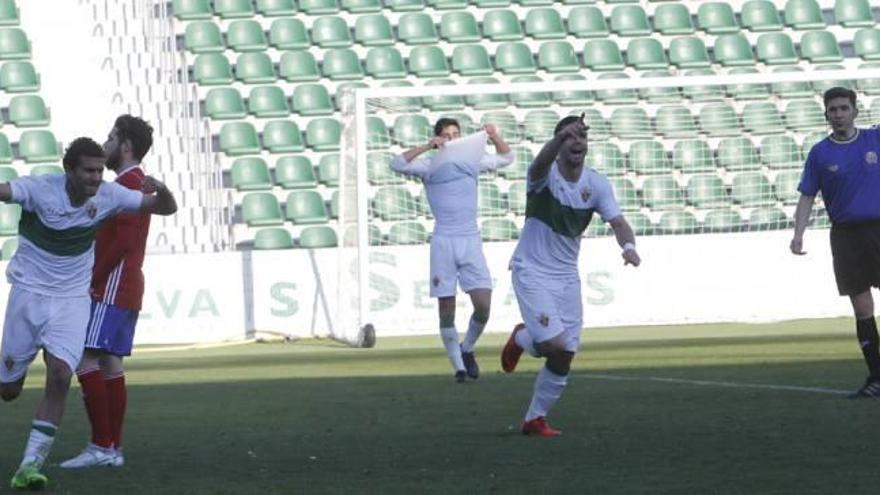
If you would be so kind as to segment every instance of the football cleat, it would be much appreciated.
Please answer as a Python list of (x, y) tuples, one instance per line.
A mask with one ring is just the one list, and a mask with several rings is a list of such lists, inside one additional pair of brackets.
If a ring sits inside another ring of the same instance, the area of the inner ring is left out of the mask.
[(113, 458), (112, 467), (123, 467), (125, 462), (123, 453), (121, 448), (117, 449), (114, 449), (113, 454)]
[(543, 416), (539, 416), (529, 421), (523, 423), (521, 430), (524, 435), (543, 437), (552, 437), (561, 435), (562, 432), (549, 426)]
[(874, 398), (880, 398), (880, 381), (869, 376), (866, 380), (864, 385), (856, 391), (851, 394), (847, 397), (851, 399)]
[(38, 468), (32, 464), (26, 464), (17, 470), (10, 483), (10, 488), (18, 490), (39, 490), (44, 488), (48, 485), (48, 480), (46, 476), (40, 473)]
[(466, 375), (472, 379), (476, 379), (479, 377), (480, 369), (478, 364), (476, 361), (474, 352), (466, 352), (462, 351), (462, 357), (466, 370)]
[(466, 371), (464, 370), (459, 370), (455, 372), (455, 381), (458, 383), (463, 383), (466, 381), (467, 375)]
[(76, 456), (61, 463), (59, 467), (67, 469), (76, 469), (101, 466), (115, 466), (117, 455), (115, 450), (111, 448), (104, 448), (91, 443)]
[(515, 335), (520, 331), (525, 329), (525, 325), (523, 323), (519, 323), (514, 328), (511, 334), (502, 350), (501, 357), (501, 363), (503, 371), (507, 373), (510, 373), (514, 371), (524, 350), (516, 342)]

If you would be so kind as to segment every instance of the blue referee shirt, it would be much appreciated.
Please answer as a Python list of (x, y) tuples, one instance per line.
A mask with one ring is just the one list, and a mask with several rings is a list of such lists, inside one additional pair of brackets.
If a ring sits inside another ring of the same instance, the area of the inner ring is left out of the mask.
[(880, 154), (880, 129), (858, 129), (855, 137), (846, 142), (835, 141), (829, 136), (813, 146), (808, 155), (798, 189), (803, 195), (814, 196), (821, 191), (827, 212), (832, 222), (836, 224), (856, 223), (880, 219), (880, 164), (877, 159)]

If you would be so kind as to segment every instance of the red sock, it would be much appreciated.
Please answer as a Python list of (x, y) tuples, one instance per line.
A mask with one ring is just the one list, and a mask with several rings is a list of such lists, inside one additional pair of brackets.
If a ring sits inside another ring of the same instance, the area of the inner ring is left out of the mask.
[(103, 381), (106, 387), (109, 409), (109, 423), (111, 434), (112, 442), (116, 449), (121, 448), (124, 417), (127, 403), (127, 392), (125, 384), (125, 375), (120, 375)]
[(107, 448), (112, 445), (107, 389), (104, 384), (104, 379), (100, 370), (94, 369), (78, 375), (84, 402), (91, 428), (92, 435), (91, 440), (95, 445)]

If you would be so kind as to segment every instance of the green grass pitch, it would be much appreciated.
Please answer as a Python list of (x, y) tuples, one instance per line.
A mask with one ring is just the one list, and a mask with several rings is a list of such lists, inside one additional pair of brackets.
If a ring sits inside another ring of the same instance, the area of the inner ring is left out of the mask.
[[(94, 494), (204, 494), (374, 493), (378, 494), (699, 493), (878, 493), (877, 460), (880, 436), (880, 401), (849, 401), (843, 393), (859, 386), (866, 375), (850, 318), (776, 323), (648, 327), (586, 330), (567, 390), (549, 417), (565, 433), (556, 439), (525, 438), (517, 432), (540, 361), (525, 356), (516, 374), (501, 374), (497, 356), (506, 335), (486, 335), (476, 353), (484, 373), (477, 382), (455, 384), (438, 337), (380, 339), (375, 349), (350, 349), (324, 341), (248, 345), (171, 352), (143, 349), (128, 361), (129, 409), (125, 439), (126, 467), (64, 472), (56, 464), (75, 454), (86, 444), (88, 431), (77, 384), (71, 389), (67, 412), (47, 468), (51, 493)], [(23, 396), (14, 403), (0, 404), (0, 494), (18, 463), (44, 376), (42, 366), (33, 367)]]

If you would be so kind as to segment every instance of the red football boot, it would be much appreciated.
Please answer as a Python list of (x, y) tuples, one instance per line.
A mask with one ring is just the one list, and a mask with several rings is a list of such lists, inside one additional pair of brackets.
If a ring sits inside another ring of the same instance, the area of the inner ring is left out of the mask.
[(549, 426), (546, 422), (545, 417), (540, 416), (523, 423), (521, 430), (524, 435), (543, 437), (552, 437), (561, 435), (562, 432)]
[(516, 342), (515, 337), (518, 332), (525, 329), (525, 325), (523, 323), (519, 323), (513, 329), (510, 336), (503, 349), (501, 355), (501, 363), (503, 371), (507, 373), (510, 373), (514, 371), (518, 363), (523, 352), (523, 349)]

